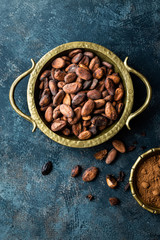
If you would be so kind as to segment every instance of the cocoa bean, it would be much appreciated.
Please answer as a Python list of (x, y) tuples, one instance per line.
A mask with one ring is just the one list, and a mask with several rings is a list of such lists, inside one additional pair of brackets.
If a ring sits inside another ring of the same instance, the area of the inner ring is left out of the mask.
[(122, 88), (117, 88), (115, 91), (114, 100), (117, 101), (121, 100), (123, 96), (124, 92)]
[(67, 92), (63, 100), (63, 104), (65, 104), (70, 106), (71, 104), (71, 98), (69, 94)]
[(123, 142), (119, 140), (115, 140), (111, 142), (113, 143), (112, 144), (114, 148), (118, 151), (122, 153), (125, 153), (126, 152), (126, 148)]
[(92, 134), (91, 133), (90, 131), (85, 130), (81, 132), (78, 136), (79, 139), (82, 140), (86, 140), (90, 138)]
[(115, 91), (115, 86), (112, 80), (108, 78), (106, 78), (105, 82), (105, 86), (107, 90), (110, 95), (114, 95)]
[(56, 81), (53, 79), (54, 80), (50, 80), (49, 83), (49, 88), (53, 96), (55, 96), (57, 93), (58, 92), (57, 87)]
[(88, 91), (87, 96), (89, 98), (93, 100), (100, 99), (101, 97), (101, 92), (95, 89), (93, 90)]
[(69, 94), (73, 93), (73, 94), (79, 91), (80, 91), (81, 87), (82, 89), (82, 84), (78, 82), (73, 82), (75, 83), (70, 83), (65, 85), (63, 88), (64, 92), (69, 93)]
[(52, 67), (58, 69), (63, 68), (65, 65), (65, 60), (59, 57), (60, 58), (56, 58), (52, 63)]
[(100, 64), (100, 61), (98, 57), (97, 56), (93, 58), (92, 59), (89, 65), (89, 69), (93, 72), (98, 68), (99, 68)]
[(82, 130), (82, 126), (80, 122), (79, 123), (72, 125), (72, 131), (74, 135), (78, 137), (78, 136), (81, 132)]
[(104, 72), (102, 68), (98, 68), (94, 71), (93, 76), (93, 77), (97, 79), (101, 79), (103, 76)]
[(67, 124), (66, 121), (57, 119), (56, 120), (55, 119), (51, 125), (51, 130), (55, 132), (62, 130), (66, 125)]
[(98, 160), (102, 160), (107, 154), (107, 150), (105, 149), (103, 150), (102, 150), (94, 154), (94, 157)]
[(89, 114), (93, 111), (95, 104), (93, 100), (89, 99), (84, 105), (82, 109), (81, 114), (82, 116), (86, 116), (91, 115)]
[(41, 81), (45, 78), (49, 76), (50, 76), (51, 72), (50, 70), (46, 70), (40, 75), (40, 79), (39, 77), (40, 81)]
[(105, 162), (107, 163), (105, 164), (111, 164), (115, 159), (117, 155), (117, 150), (113, 148), (108, 154)]
[(78, 105), (85, 100), (86, 96), (86, 94), (81, 92), (80, 92), (78, 94), (73, 97), (72, 101), (72, 105), (76, 105), (74, 106)]
[(80, 67), (79, 66), (76, 70), (76, 74), (82, 79), (86, 80), (90, 80), (92, 77), (91, 73), (84, 68)]
[(85, 54), (83, 55), (90, 57), (88, 58), (93, 58), (94, 56), (95, 55), (91, 52), (87, 51), (83, 53)]
[(64, 81), (64, 78), (66, 74), (65, 71), (57, 69), (54, 74), (54, 78), (59, 81)]
[(98, 173), (98, 168), (94, 167), (89, 167), (91, 168), (86, 169), (84, 173), (83, 172), (82, 180), (86, 182), (87, 182), (91, 181), (95, 179)]
[(61, 104), (60, 107), (60, 111), (65, 117), (69, 118), (73, 118), (74, 114), (74, 112), (72, 108), (68, 105), (64, 104)]
[(95, 87), (96, 87), (98, 83), (98, 79), (93, 79), (92, 83), (90, 87), (91, 90), (95, 89)]
[(81, 170), (81, 167), (78, 165), (77, 165), (72, 169), (71, 173), (71, 177), (76, 177), (80, 174)]
[(110, 102), (107, 102), (105, 106), (105, 113), (106, 117), (112, 120), (116, 120), (118, 116), (116, 110), (115, 109)]

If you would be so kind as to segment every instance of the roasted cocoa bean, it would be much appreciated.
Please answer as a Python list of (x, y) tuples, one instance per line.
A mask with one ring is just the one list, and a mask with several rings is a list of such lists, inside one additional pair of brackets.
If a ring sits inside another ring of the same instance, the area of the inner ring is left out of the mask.
[(68, 118), (73, 118), (74, 116), (74, 112), (72, 108), (68, 105), (64, 104), (61, 104), (60, 107), (60, 111), (62, 114), (63, 115)]
[(113, 148), (108, 154), (106, 160), (106, 164), (111, 164), (115, 159), (117, 155), (117, 150)]
[(65, 85), (63, 88), (64, 92), (69, 93), (69, 94), (74, 93), (72, 94), (76, 93), (81, 90), (82, 86), (82, 84), (78, 82), (73, 82), (75, 83), (70, 83)]
[(58, 119), (56, 119), (56, 121), (55, 119), (51, 125), (51, 130), (55, 132), (62, 130), (66, 125), (67, 124), (66, 121)]
[(86, 182), (87, 182), (91, 181), (95, 179), (98, 173), (98, 168), (94, 167), (89, 167), (91, 168), (86, 169), (84, 173), (83, 172), (82, 180)]
[(76, 73), (72, 72), (68, 73), (64, 78), (64, 80), (66, 83), (70, 83), (74, 81), (75, 81), (76, 77), (77, 77)]
[(102, 150), (94, 154), (94, 157), (98, 160), (102, 160), (107, 154), (107, 150), (105, 149), (103, 150)]
[(112, 80), (108, 78), (106, 78), (105, 82), (105, 86), (107, 90), (110, 95), (114, 95), (115, 91), (115, 86)]
[(60, 90), (56, 95), (53, 100), (53, 105), (56, 106), (60, 105), (62, 102), (65, 95), (65, 92), (62, 90)]
[(53, 165), (52, 167), (52, 163), (53, 162), (49, 161), (48, 162), (44, 164), (41, 171), (42, 175), (47, 175), (52, 171)]
[(46, 77), (50, 76), (51, 72), (50, 70), (45, 70), (41, 75), (39, 79), (40, 79), (41, 82), (45, 77)]
[(82, 59), (83, 55), (82, 53), (78, 53), (72, 58), (71, 62), (72, 60), (72, 63), (76, 64)]
[(105, 106), (105, 113), (106, 117), (110, 119), (115, 121), (116, 120), (118, 116), (116, 111), (112, 104), (109, 102), (107, 102)]
[(46, 109), (45, 114), (45, 118), (47, 122), (51, 122), (53, 119), (53, 108), (50, 106)]
[(87, 96), (89, 98), (93, 100), (96, 100), (101, 98), (101, 92), (95, 89), (93, 90), (88, 91)]
[(80, 92), (78, 94), (73, 97), (72, 101), (72, 105), (76, 105), (74, 106), (78, 105), (85, 100), (86, 96), (86, 93)]
[(84, 105), (82, 109), (81, 114), (82, 116), (86, 116), (90, 115), (90, 112), (91, 114), (93, 110), (95, 105), (94, 101), (91, 99), (89, 99)]
[(76, 70), (76, 74), (82, 79), (86, 80), (90, 80), (92, 77), (91, 73), (84, 68), (80, 67), (79, 66)]
[(76, 177), (80, 174), (81, 170), (81, 167), (78, 165), (77, 165), (72, 169), (71, 173), (71, 177)]
[(122, 153), (125, 153), (126, 152), (126, 148), (123, 142), (119, 140), (115, 140), (111, 142), (113, 143), (112, 144), (114, 148), (118, 151)]
[(81, 132), (78, 136), (79, 139), (82, 140), (86, 140), (90, 138), (92, 134), (91, 133), (90, 131), (85, 130)]

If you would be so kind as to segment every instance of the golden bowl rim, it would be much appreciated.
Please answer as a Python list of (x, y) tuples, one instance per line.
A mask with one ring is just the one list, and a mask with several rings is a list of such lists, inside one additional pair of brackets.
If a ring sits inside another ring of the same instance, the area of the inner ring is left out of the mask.
[(133, 165), (130, 172), (129, 182), (131, 190), (132, 195), (141, 207), (154, 214), (160, 214), (160, 208), (154, 207), (149, 206), (144, 204), (142, 200), (140, 199), (136, 193), (136, 191), (137, 191), (134, 183), (134, 179), (136, 172), (136, 168), (137, 170), (138, 166), (140, 163), (141, 162), (148, 158), (152, 155), (153, 156), (155, 152), (155, 156), (159, 151), (160, 153), (160, 148), (151, 148), (151, 149), (145, 152), (138, 157), (136, 161)]
[[(105, 142), (110, 139), (118, 133), (126, 123), (128, 117), (131, 113), (134, 99), (134, 90), (131, 77), (124, 64), (118, 56), (108, 49), (100, 45), (90, 42), (78, 41), (76, 42), (71, 42), (60, 45), (56, 47), (48, 52), (37, 62), (35, 67), (31, 74), (28, 82), (27, 91), (27, 101), (29, 110), (32, 118), (36, 123), (38, 127), (43, 133), (56, 142), (69, 147), (80, 148), (86, 148), (96, 146)], [(41, 71), (48, 62), (59, 54), (65, 51), (69, 50), (77, 48), (87, 49), (92, 51), (99, 52), (107, 56), (119, 70), (125, 81), (126, 86), (126, 90), (125, 94), (126, 96), (126, 100), (125, 107), (122, 114), (120, 118), (114, 126), (107, 132), (99, 136), (99, 134), (95, 137), (88, 140), (76, 140), (68, 139), (55, 133), (51, 131), (41, 118), (37, 110), (34, 97), (35, 91), (35, 87), (37, 79)]]

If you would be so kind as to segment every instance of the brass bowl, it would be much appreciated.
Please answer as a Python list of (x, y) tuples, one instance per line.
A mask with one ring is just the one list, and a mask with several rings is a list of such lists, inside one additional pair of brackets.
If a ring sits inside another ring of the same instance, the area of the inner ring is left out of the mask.
[[(53, 140), (59, 143), (70, 147), (83, 148), (91, 147), (102, 143), (108, 140), (118, 133), (125, 124), (130, 130), (129, 124), (130, 120), (142, 112), (148, 105), (150, 101), (151, 97), (151, 88), (146, 78), (141, 74), (127, 65), (127, 61), (128, 57), (126, 57), (124, 63), (112, 52), (106, 48), (97, 44), (88, 42), (71, 42), (59, 46), (53, 49), (47, 53), (39, 60), (37, 64), (31, 59), (32, 63), (32, 67), (27, 71), (20, 75), (13, 83), (10, 89), (9, 97), (11, 105), (16, 112), (21, 116), (33, 124), (33, 131), (38, 127), (43, 133)], [(91, 139), (82, 141), (79, 140), (75, 137), (71, 137), (61, 136), (55, 133), (50, 130), (41, 114), (38, 109), (38, 105), (36, 99), (37, 94), (38, 90), (38, 77), (53, 60), (55, 57), (63, 55), (69, 51), (76, 48), (81, 48), (93, 52), (97, 55), (102, 59), (111, 63), (119, 74), (123, 82), (125, 90), (125, 97), (124, 101), (125, 105), (122, 115), (119, 120), (98, 135)], [(27, 98), (28, 106), (31, 116), (28, 116), (20, 111), (15, 103), (14, 96), (14, 91), (16, 86), (26, 75), (30, 74), (27, 91)], [(131, 113), (134, 99), (134, 91), (132, 81), (129, 72), (131, 72), (138, 76), (144, 83), (146, 87), (147, 91), (147, 96), (145, 102), (135, 113)]]
[(142, 199), (139, 194), (136, 184), (136, 176), (137, 170), (142, 162), (149, 158), (158, 154), (160, 154), (160, 148), (152, 148), (138, 157), (138, 158), (132, 167), (130, 174), (129, 182), (130, 184), (131, 192), (133, 196), (140, 206), (152, 213), (156, 214), (160, 214), (160, 208), (154, 207), (149, 206), (144, 204)]

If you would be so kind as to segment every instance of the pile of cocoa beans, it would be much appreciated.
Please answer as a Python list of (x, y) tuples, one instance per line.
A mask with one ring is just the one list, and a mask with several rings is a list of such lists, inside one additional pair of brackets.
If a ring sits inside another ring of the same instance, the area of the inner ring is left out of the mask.
[(39, 101), (40, 111), (44, 112), (44, 118), (49, 123), (50, 129), (54, 132), (59, 132), (67, 136), (73, 134), (81, 140), (86, 140), (98, 134), (116, 121), (121, 115), (124, 105), (123, 101), (124, 93), (124, 88), (119, 75), (114, 72), (113, 66), (109, 63), (102, 60), (92, 52), (88, 51), (84, 51), (81, 49), (74, 49), (67, 54), (67, 55), (55, 58), (50, 66), (39, 76), (39, 87), (40, 91), (39, 96)]

